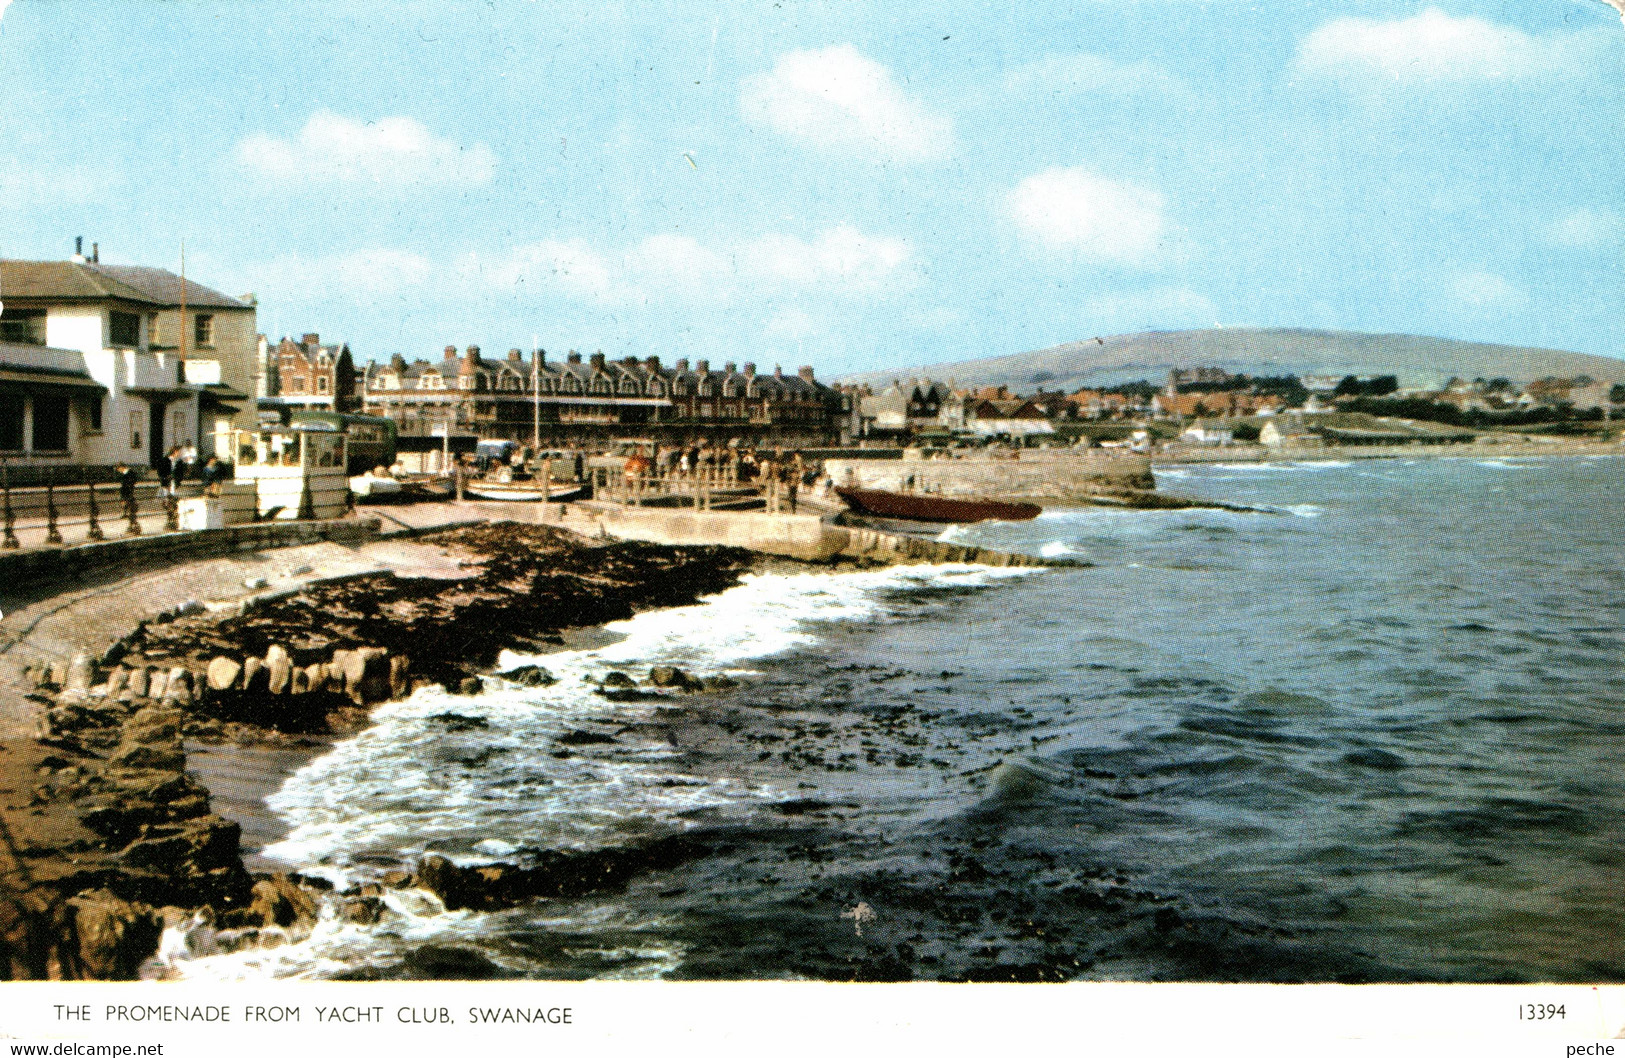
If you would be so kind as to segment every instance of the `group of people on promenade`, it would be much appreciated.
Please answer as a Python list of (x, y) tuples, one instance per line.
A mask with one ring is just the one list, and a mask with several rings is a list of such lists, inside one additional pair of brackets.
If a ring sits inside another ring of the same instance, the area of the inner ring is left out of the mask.
[(164, 455), (159, 458), (153, 468), (157, 474), (162, 492), (167, 496), (177, 496), (179, 486), (186, 478), (191, 468), (197, 466), (198, 456), (196, 447), (190, 444), (182, 445), (177, 444), (171, 447)]

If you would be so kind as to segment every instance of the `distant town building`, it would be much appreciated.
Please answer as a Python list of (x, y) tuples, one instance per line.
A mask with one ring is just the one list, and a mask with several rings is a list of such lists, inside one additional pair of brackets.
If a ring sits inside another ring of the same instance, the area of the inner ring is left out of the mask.
[(361, 403), (357, 385), (357, 373), (348, 344), (322, 345), (318, 333), (307, 333), (298, 342), (284, 336), (274, 347), (261, 337), (262, 376), (261, 397), (290, 407), (345, 412), (359, 410)]
[(866, 436), (893, 434), (899, 435), (942, 427), (959, 428), (965, 424), (964, 396), (946, 384), (930, 380), (911, 379), (907, 384), (895, 380), (878, 394), (863, 396), (860, 401), (861, 432)]
[(816, 381), (812, 367), (803, 367), (794, 375), (758, 372), (755, 363), (729, 363), (715, 371), (707, 360), (679, 359), (666, 367), (658, 357), (609, 359), (599, 352), (585, 359), (574, 351), (558, 362), (539, 350), (529, 358), (516, 348), (499, 360), (486, 360), (476, 345), (459, 354), (455, 346), (446, 346), (440, 361), (408, 361), (398, 355), (386, 363), (370, 363), (363, 373), (362, 399), (366, 412), (395, 418), (403, 436), (428, 435), (442, 428), (492, 439), (529, 440), (534, 430), (545, 443), (565, 444), (637, 436), (675, 441), (695, 437), (751, 439), (759, 443), (826, 444), (838, 441), (846, 396)]
[(214, 450), (213, 433), (253, 424), (255, 301), (251, 295), (235, 299), (161, 269), (101, 264), (95, 250), (88, 259), (78, 252), (68, 261), (0, 260), (0, 453), (26, 464), (153, 464), (176, 444), (197, 446), (202, 454)]
[(1259, 436), (1260, 443), (1272, 447), (1290, 446), (1295, 447), (1319, 446), (1324, 444), (1324, 438), (1307, 424), (1303, 416), (1294, 414), (1275, 416), (1261, 428)]
[(1234, 444), (1235, 439), (1233, 430), (1204, 423), (1198, 423), (1185, 429), (1180, 436), (1180, 440), (1186, 443), (1205, 446), (1228, 446)]

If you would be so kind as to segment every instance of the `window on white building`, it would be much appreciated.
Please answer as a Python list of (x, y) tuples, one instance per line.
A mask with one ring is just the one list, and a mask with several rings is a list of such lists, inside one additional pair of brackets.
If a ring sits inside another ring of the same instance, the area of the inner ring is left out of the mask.
[(199, 314), (194, 320), (194, 340), (197, 347), (208, 348), (214, 346), (214, 316), (209, 314)]
[(142, 424), (144, 415), (143, 411), (131, 410), (129, 416), (130, 449), (139, 451), (143, 446)]
[(140, 314), (114, 311), (109, 313), (109, 346), (117, 348), (137, 348), (140, 344)]
[(9, 308), (0, 315), (0, 341), (32, 345), (46, 345), (46, 309), (27, 309)]
[(20, 451), (23, 447), (23, 432), (24, 398), (19, 394), (0, 394), (0, 451)]

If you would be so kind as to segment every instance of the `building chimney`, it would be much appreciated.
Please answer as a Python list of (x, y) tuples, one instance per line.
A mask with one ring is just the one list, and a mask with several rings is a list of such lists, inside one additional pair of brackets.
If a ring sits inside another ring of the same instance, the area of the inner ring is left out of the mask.
[(570, 364), (579, 364), (583, 361), (580, 353), (572, 350), (567, 355), (567, 362)]
[(459, 370), (459, 375), (473, 375), (481, 363), (480, 350), (477, 345), (469, 345), (460, 361)]
[(631, 367), (636, 367), (639, 362), (637, 357), (628, 355), (622, 358), (621, 362), (624, 366)]
[(606, 368), (606, 358), (604, 353), (600, 351), (591, 355), (589, 359), (590, 366), (596, 371), (604, 371)]
[(783, 378), (782, 366), (777, 364), (776, 363), (774, 370), (774, 377), (778, 380)]
[(99, 263), (99, 243), (93, 242), (91, 261), (93, 263)]
[(661, 362), (659, 356), (648, 356), (645, 361), (645, 366), (650, 372), (657, 373), (661, 371)]
[(521, 363), (523, 360), (522, 350), (518, 348), (511, 348), (508, 353), (507, 360), (511, 363)]
[(815, 383), (814, 369), (811, 365), (799, 367), (798, 374), (799, 377), (809, 383)]
[(457, 348), (453, 345), (447, 345), (444, 349), (444, 359), (448, 360), (457, 359)]
[(708, 359), (701, 359), (697, 361), (695, 368), (696, 373), (703, 376), (709, 374), (709, 363)]
[(308, 353), (313, 353), (320, 347), (319, 333), (307, 333), (303, 335), (302, 343)]
[(407, 364), (403, 355), (398, 352), (391, 357), (390, 365), (391, 369), (397, 373), (404, 373), (407, 368)]
[(754, 362), (746, 362), (743, 366), (743, 373), (746, 378), (754, 378), (756, 371), (756, 366)]
[(546, 354), (544, 349), (537, 348), (533, 354), (533, 359), (538, 367), (545, 367), (546, 361)]
[(82, 253), (82, 244), (83, 240), (82, 236), (76, 236), (75, 245), (75, 250), (72, 259), (75, 263), (85, 263), (85, 259)]
[(724, 364), (724, 373), (728, 375), (732, 375), (736, 373), (736, 366), (735, 362), (729, 361)]

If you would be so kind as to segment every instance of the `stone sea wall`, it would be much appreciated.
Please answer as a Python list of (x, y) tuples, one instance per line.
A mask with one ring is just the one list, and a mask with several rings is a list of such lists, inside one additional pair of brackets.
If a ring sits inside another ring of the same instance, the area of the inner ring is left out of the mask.
[(241, 551), (255, 551), (324, 541), (363, 542), (377, 537), (380, 523), (370, 519), (334, 519), (317, 521), (251, 523), (216, 529), (134, 536), (113, 536), (121, 530), (121, 523), (108, 522), (107, 530), (112, 539), (66, 547), (0, 552), (0, 581), (32, 587), (57, 583), (103, 569), (134, 564), (169, 565)]
[(887, 460), (827, 460), (825, 470), (837, 486), (851, 485), (889, 491), (908, 491), (967, 498), (1015, 498), (1063, 500), (1155, 488), (1149, 458), (1140, 455), (1107, 453), (1099, 450), (1076, 451), (1035, 449), (1009, 453), (1011, 458), (976, 457)]

